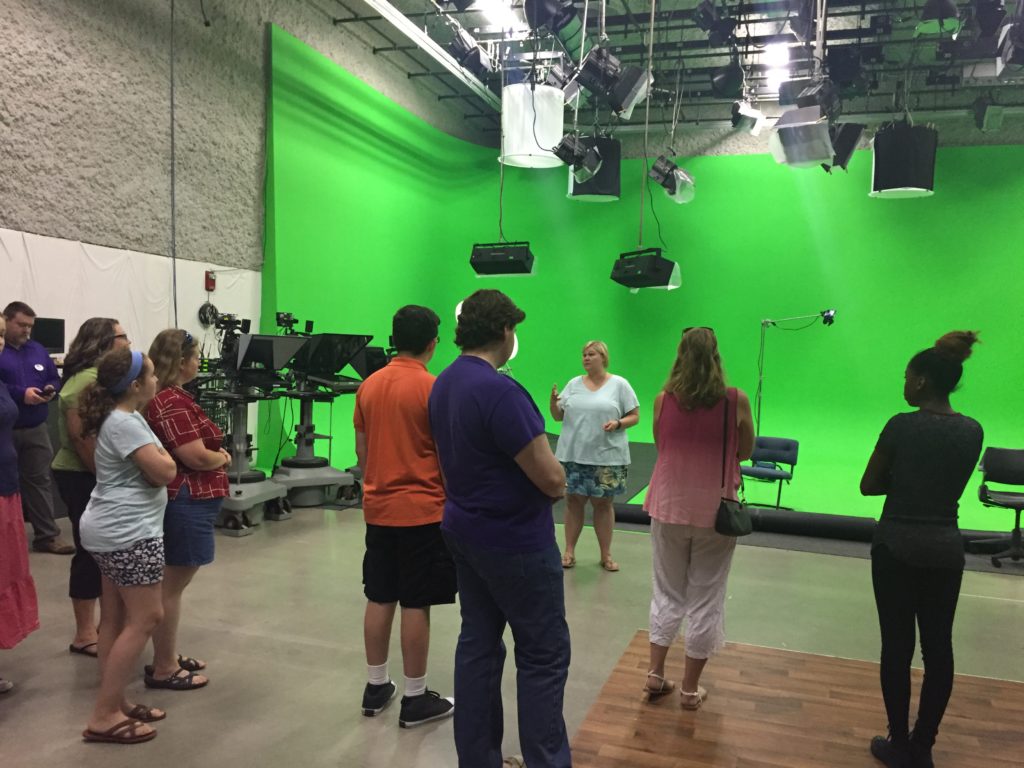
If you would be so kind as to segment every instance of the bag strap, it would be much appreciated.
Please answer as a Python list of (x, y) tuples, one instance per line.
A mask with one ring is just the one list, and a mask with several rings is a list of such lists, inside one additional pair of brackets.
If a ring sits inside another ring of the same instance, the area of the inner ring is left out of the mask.
[(727, 451), (728, 435), (728, 421), (729, 405), (728, 388), (724, 397), (723, 418), (722, 460), (721, 477), (721, 486), (724, 491), (725, 488), (725, 478)]

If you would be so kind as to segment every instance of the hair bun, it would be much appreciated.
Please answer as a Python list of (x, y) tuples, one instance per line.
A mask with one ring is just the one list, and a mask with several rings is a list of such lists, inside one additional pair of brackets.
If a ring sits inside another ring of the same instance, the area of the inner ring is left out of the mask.
[(960, 362), (964, 361), (971, 355), (973, 345), (979, 341), (977, 331), (952, 331), (945, 334), (936, 341), (934, 347), (940, 352)]

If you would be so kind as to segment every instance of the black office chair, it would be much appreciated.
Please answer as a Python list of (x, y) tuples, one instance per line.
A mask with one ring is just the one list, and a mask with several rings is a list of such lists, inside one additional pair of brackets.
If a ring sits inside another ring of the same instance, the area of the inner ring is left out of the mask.
[[(1024, 486), (1024, 450), (997, 448), (989, 448), (984, 451), (981, 463), (983, 481), (979, 489), (979, 497), (984, 506), (1011, 509), (1015, 511), (1015, 526), (1010, 537), (1010, 548), (992, 556), (991, 561), (993, 566), (1002, 567), (1001, 560), (1008, 558), (1016, 562), (1024, 558), (1024, 550), (1021, 533), (1021, 511), (1024, 506), (1024, 492), (995, 491), (988, 489), (988, 483), (992, 482), (1007, 485), (1017, 485)], [(981, 540), (974, 543), (981, 545), (1005, 542), (1005, 538)]]
[[(750, 466), (741, 465), (741, 475), (766, 482), (778, 482), (776, 509), (780, 509), (782, 483), (791, 481), (798, 456), (799, 442), (791, 439), (759, 436), (755, 440), (755, 445), (752, 453)], [(790, 466), (788, 471), (779, 467), (779, 463)]]

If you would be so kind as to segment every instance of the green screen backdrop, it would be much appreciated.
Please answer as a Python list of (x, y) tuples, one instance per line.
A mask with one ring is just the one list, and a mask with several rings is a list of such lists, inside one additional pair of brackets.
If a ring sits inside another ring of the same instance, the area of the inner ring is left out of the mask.
[[(1024, 288), (1019, 252), (1024, 178), (1005, 169), (1024, 167), (1024, 146), (939, 149), (935, 197), (887, 202), (869, 198), (871, 153), (856, 152), (848, 173), (790, 169), (767, 156), (701, 156), (684, 163), (696, 180), (696, 199), (676, 206), (654, 184), (645, 209), (643, 247), (659, 246), (659, 232), (684, 276), (680, 290), (631, 293), (608, 278), (618, 253), (637, 249), (642, 162), (622, 162), (622, 200), (608, 205), (566, 200), (566, 169), (505, 169), (504, 232), (510, 240), (528, 240), (536, 259), (534, 276), (478, 279), (468, 264), (473, 243), (498, 241), (499, 168), (495, 151), (457, 140), (434, 129), (282, 30), (272, 27), (271, 83), (269, 87), (263, 330), (272, 332), (275, 310), (314, 320), (319, 332), (369, 333), (386, 346), (393, 311), (409, 302), (430, 306), (442, 317), (441, 342), (430, 369), (437, 374), (454, 358), (454, 306), (473, 291), (487, 286), (505, 291), (528, 315), (518, 332), (520, 351), (510, 367), (545, 412), (550, 387), (580, 373), (580, 349), (588, 339), (604, 339), (611, 351), (611, 371), (628, 378), (641, 400), (641, 422), (630, 434), (634, 441), (651, 441), (650, 406), (668, 374), (683, 326), (706, 325), (715, 329), (730, 382), (754, 397), (761, 321), (838, 309), (834, 326), (767, 330), (762, 434), (799, 439), (800, 461), (783, 502), (801, 511), (877, 517), (882, 501), (859, 496), (858, 481), (884, 421), (902, 409), (903, 374), (907, 360), (949, 329), (980, 329), (983, 342), (969, 361), (954, 406), (984, 424), (987, 445), (1024, 448), (1024, 363), (1020, 301)], [(351, 426), (352, 396), (345, 396), (334, 406), (332, 463), (341, 468), (355, 464)], [(981, 507), (973, 480), (962, 499), (961, 527), (1005, 531), (1012, 522), (1006, 512)], [(260, 461), (265, 466), (276, 449), (277, 421), (266, 420)], [(755, 484), (747, 489), (751, 501), (774, 501), (774, 488)], [(318, 432), (328, 428), (329, 410), (324, 406), (316, 413)]]

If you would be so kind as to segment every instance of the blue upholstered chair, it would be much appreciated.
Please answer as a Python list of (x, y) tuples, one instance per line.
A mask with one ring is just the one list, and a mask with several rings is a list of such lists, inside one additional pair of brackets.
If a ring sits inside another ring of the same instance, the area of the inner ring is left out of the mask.
[[(751, 466), (741, 465), (741, 474), (745, 477), (766, 482), (778, 482), (776, 509), (780, 507), (782, 485), (784, 481), (791, 482), (797, 461), (799, 445), (799, 441), (783, 438), (757, 436), (751, 458)], [(788, 471), (780, 466), (788, 464)]]
[[(1008, 558), (1014, 561), (1020, 561), (1024, 556), (1021, 534), (1021, 511), (1024, 506), (1024, 492), (992, 490), (988, 487), (989, 482), (1007, 485), (1024, 486), (1024, 450), (997, 448), (987, 448), (982, 457), (981, 466), (983, 474), (983, 481), (979, 489), (979, 498), (985, 506), (1015, 510), (1015, 526), (1010, 537), (1010, 547), (992, 556), (991, 561), (994, 567), (1002, 567), (1001, 560)], [(1005, 537), (1001, 539), (981, 540), (973, 543), (981, 545), (1006, 542)]]

